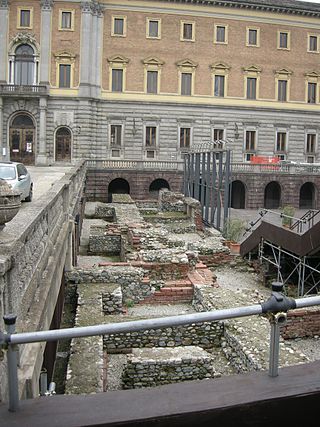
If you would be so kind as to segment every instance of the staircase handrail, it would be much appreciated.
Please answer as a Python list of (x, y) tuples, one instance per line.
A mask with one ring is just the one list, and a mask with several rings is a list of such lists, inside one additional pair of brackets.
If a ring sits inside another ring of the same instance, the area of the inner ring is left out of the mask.
[(308, 224), (308, 229), (310, 229), (314, 224), (314, 219), (320, 212), (320, 210), (315, 210), (309, 209), (300, 219), (300, 221), (296, 221), (295, 223), (291, 225), (290, 229), (293, 230), (296, 228), (298, 228), (298, 232), (301, 232), (302, 230), (302, 226), (301, 221)]

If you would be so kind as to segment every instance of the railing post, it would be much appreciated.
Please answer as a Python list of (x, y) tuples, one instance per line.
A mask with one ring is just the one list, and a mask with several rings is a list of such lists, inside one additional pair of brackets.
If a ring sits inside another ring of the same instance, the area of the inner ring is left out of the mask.
[(274, 377), (278, 376), (279, 354), (279, 348), (280, 332), (278, 320), (274, 314), (271, 314), (269, 320), (271, 328), (270, 339), (269, 363), (269, 375), (270, 377)]
[[(16, 412), (19, 408), (19, 399), (18, 376), (18, 350), (16, 345), (12, 345), (9, 340), (8, 344), (7, 355), (8, 384), (9, 390), (9, 411)], [(7, 334), (11, 335), (15, 333), (16, 316), (11, 314), (10, 314), (3, 317), (6, 328)]]

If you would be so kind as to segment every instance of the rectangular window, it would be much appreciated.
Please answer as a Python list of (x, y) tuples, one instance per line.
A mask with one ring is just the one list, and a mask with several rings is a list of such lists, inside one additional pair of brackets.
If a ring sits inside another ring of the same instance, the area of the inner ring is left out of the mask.
[(61, 64), (59, 64), (59, 87), (62, 88), (70, 88), (71, 86), (71, 65)]
[(121, 151), (116, 149), (117, 150), (112, 149), (114, 150), (111, 150), (111, 157), (115, 158), (119, 158), (121, 156), (120, 152)]
[(285, 80), (278, 80), (278, 101), (282, 101), (283, 102), (287, 101), (287, 81)]
[(223, 140), (224, 138), (224, 129), (219, 129), (217, 128), (213, 130), (213, 140), (216, 141)]
[(219, 43), (225, 43), (226, 41), (226, 28), (227, 27), (218, 25), (217, 27), (216, 25), (216, 36), (215, 41)]
[(277, 132), (276, 141), (276, 152), (285, 152), (286, 150), (286, 142), (287, 136), (286, 132)]
[(64, 29), (71, 29), (72, 27), (72, 12), (68, 11), (62, 11), (61, 14), (61, 28)]
[(245, 153), (244, 156), (244, 161), (246, 162), (250, 162), (252, 158), (254, 155), (254, 153)]
[(258, 31), (255, 29), (249, 29), (248, 32), (248, 45), (253, 46), (257, 46), (258, 44)]
[(194, 40), (194, 32), (193, 27), (194, 27), (193, 23), (183, 23), (182, 35), (182, 39), (185, 40)]
[(257, 79), (255, 78), (249, 78), (248, 76), (247, 81), (247, 91), (246, 93), (247, 99), (256, 99), (256, 93)]
[(147, 71), (147, 93), (151, 93), (155, 94), (158, 93), (158, 71)]
[(145, 143), (146, 147), (156, 147), (156, 132), (157, 128), (154, 126), (147, 126), (145, 132)]
[(117, 146), (121, 146), (122, 132), (122, 125), (111, 125), (110, 128), (110, 144), (112, 147)]
[(308, 97), (307, 102), (310, 103), (316, 103), (317, 88), (317, 84), (315, 83), (308, 83)]
[(125, 36), (125, 18), (123, 17), (113, 17), (113, 28), (112, 35), (117, 36)]
[(287, 32), (279, 32), (279, 48), (284, 49), (289, 49), (289, 33)]
[(224, 97), (225, 91), (225, 76), (220, 76), (216, 75), (215, 77), (214, 88), (214, 96), (219, 97)]
[(180, 128), (180, 148), (183, 149), (188, 149), (190, 148), (191, 136), (191, 128), (187, 127), (189, 128)]
[(112, 92), (122, 92), (123, 90), (123, 70), (121, 69), (112, 69)]
[(21, 9), (20, 12), (20, 27), (24, 27), (29, 28), (31, 27), (31, 11), (27, 9)]
[(149, 20), (148, 23), (148, 29), (147, 36), (151, 38), (158, 38), (160, 37), (159, 28), (159, 20)]
[(308, 50), (311, 52), (318, 52), (318, 37), (316, 36), (309, 36), (309, 43)]
[(154, 159), (155, 157), (155, 151), (151, 150), (147, 150), (146, 153), (146, 158), (150, 159)]
[(246, 131), (245, 149), (247, 151), (255, 151), (256, 149), (256, 131)]
[(306, 154), (315, 154), (316, 148), (316, 134), (307, 134), (306, 143)]
[(192, 93), (192, 73), (181, 73), (181, 95), (191, 95)]
[(314, 156), (307, 156), (306, 160), (308, 164), (309, 163), (314, 163), (315, 159)]

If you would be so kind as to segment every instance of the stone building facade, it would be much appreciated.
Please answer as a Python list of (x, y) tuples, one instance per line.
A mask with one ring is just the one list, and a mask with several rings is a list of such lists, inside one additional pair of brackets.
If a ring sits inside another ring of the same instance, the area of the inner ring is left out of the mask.
[(220, 139), (227, 140), (235, 162), (249, 162), (253, 155), (275, 156), (281, 159), (308, 162), (318, 162), (320, 56), (320, 5), (291, 0), (250, 1), (232, 0), (226, 2), (214, 1), (128, 1), (0, 0), (0, 142), (2, 160), (21, 160), (28, 164), (69, 163), (79, 159), (141, 160), (151, 162), (178, 162), (194, 144)]

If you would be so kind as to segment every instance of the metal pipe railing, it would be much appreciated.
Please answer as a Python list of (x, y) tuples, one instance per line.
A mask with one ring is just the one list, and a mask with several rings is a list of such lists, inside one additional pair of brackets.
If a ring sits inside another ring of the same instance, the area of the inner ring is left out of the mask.
[(9, 411), (16, 412), (19, 408), (18, 381), (18, 345), (23, 344), (48, 341), (57, 341), (63, 339), (68, 339), (91, 336), (95, 336), (127, 332), (135, 332), (150, 329), (155, 329), (196, 323), (216, 321), (262, 314), (267, 315), (271, 326), (269, 368), (269, 374), (272, 378), (278, 375), (279, 346), (280, 332), (280, 326), (285, 324), (286, 318), (286, 312), (291, 309), (320, 305), (320, 296), (297, 299), (288, 298), (281, 293), (284, 284), (275, 282), (272, 286), (272, 293), (270, 298), (264, 303), (253, 305), (192, 314), (134, 321), (120, 323), (96, 325), (92, 326), (45, 331), (40, 331), (24, 333), (15, 333), (15, 326), (16, 316), (12, 315), (4, 316), (6, 328), (6, 333), (0, 333), (0, 347), (7, 350), (9, 396)]

